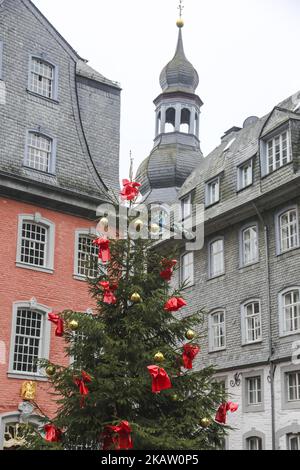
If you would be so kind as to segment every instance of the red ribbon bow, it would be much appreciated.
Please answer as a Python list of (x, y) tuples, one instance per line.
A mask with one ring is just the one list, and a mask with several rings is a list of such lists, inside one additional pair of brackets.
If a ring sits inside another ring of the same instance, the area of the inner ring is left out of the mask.
[(103, 302), (110, 305), (115, 304), (117, 303), (117, 299), (113, 292), (114, 291), (118, 288), (117, 284), (110, 284), (110, 283), (106, 281), (103, 281), (99, 283), (100, 285), (104, 290)]
[(123, 421), (117, 426), (111, 426), (113, 425), (106, 426), (102, 435), (103, 441), (103, 450), (128, 450), (133, 448), (133, 442), (131, 436), (132, 431), (128, 421)]
[(136, 182), (132, 182), (126, 179), (124, 179), (123, 182), (123, 188), (120, 194), (123, 200), (127, 200), (130, 201), (134, 199), (138, 196), (139, 192), (139, 187), (140, 189), (141, 184)]
[(92, 380), (91, 376), (84, 371), (82, 371), (81, 374), (81, 378), (74, 378), (74, 383), (78, 386), (81, 397), (82, 396), (80, 404), (81, 408), (84, 406), (85, 398), (89, 393), (89, 389), (87, 388), (86, 383), (90, 383), (93, 381)]
[(192, 362), (200, 351), (200, 347), (196, 345), (186, 344), (183, 348), (184, 351), (182, 356), (183, 362), (184, 367), (187, 369), (191, 369), (193, 368), (193, 364)]
[(58, 428), (52, 424), (47, 424), (44, 426), (44, 430), (46, 434), (45, 436), (45, 440), (46, 440), (49, 442), (60, 442), (62, 434), (62, 431)]
[(171, 280), (174, 270), (175, 265), (176, 267), (177, 261), (178, 260), (173, 260), (163, 259), (161, 263), (161, 264), (164, 269), (160, 273), (161, 278), (168, 282)]
[(239, 405), (236, 403), (231, 402), (227, 402), (220, 405), (220, 407), (219, 407), (215, 417), (215, 421), (222, 424), (226, 424), (227, 416), (227, 412), (229, 411), (233, 413), (234, 412), (238, 410)]
[(163, 309), (170, 312), (177, 311), (181, 308), (187, 305), (187, 304), (183, 298), (177, 297), (173, 297), (167, 301)]
[(62, 318), (58, 315), (53, 313), (49, 313), (48, 316), (48, 320), (57, 325), (55, 332), (55, 335), (58, 337), (62, 337), (64, 333), (64, 323)]
[(105, 238), (98, 238), (93, 241), (94, 246), (95, 245), (98, 246), (99, 250), (98, 257), (103, 261), (101, 262), (105, 263), (109, 261), (111, 257), (110, 254), (110, 250), (109, 246), (111, 241)]
[(149, 372), (152, 377), (152, 392), (154, 393), (158, 393), (163, 390), (172, 388), (172, 384), (168, 375), (164, 369), (159, 367), (155, 365), (151, 365), (153, 366), (148, 366), (147, 368)]

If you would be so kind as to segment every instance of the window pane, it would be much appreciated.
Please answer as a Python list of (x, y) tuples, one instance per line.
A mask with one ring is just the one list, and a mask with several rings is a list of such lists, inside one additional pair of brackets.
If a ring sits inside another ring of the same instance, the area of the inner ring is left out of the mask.
[(36, 362), (40, 355), (39, 353), (42, 330), (42, 315), (34, 311), (26, 309), (21, 309), (17, 310), (16, 323), (14, 352), (13, 369), (15, 371), (22, 372), (37, 373), (37, 364)]
[(218, 312), (214, 314), (213, 314), (211, 318), (212, 330), (213, 348), (218, 349), (224, 347), (225, 347), (225, 316), (224, 312)]
[(210, 245), (210, 275), (212, 276), (216, 276), (224, 273), (224, 244), (223, 240), (217, 240)]
[(293, 373), (289, 373), (287, 374), (288, 394), (288, 400), (291, 401), (296, 401), (300, 400), (300, 371), (298, 372)]
[(27, 153), (27, 158), (26, 165), (37, 170), (45, 172), (49, 172), (52, 152), (52, 140), (42, 135), (35, 133), (29, 133), (29, 137)]
[(258, 245), (257, 226), (252, 226), (254, 227), (250, 227), (243, 231), (243, 248), (242, 246), (243, 252), (243, 261), (244, 265), (247, 265), (252, 263), (258, 260)]
[(34, 57), (31, 62), (30, 88), (30, 92), (31, 91), (38, 94), (48, 98), (53, 98), (54, 69), (55, 68), (48, 63)]
[(286, 131), (280, 135), (275, 137), (267, 142), (267, 155), (268, 171), (269, 173), (282, 166), (290, 161), (291, 161), (291, 155), (289, 139), (289, 133)]
[(256, 405), (261, 404), (262, 400), (261, 381), (261, 377), (259, 376), (257, 377), (253, 377), (246, 379), (247, 388), (248, 394), (248, 405)]
[(294, 248), (298, 246), (298, 227), (297, 212), (294, 208), (293, 210), (288, 211), (282, 215), (279, 220), (280, 226), (280, 241), (281, 251), (286, 251), (290, 249)]
[(98, 274), (98, 251), (97, 246), (93, 244), (93, 237), (85, 235), (80, 235), (78, 239), (78, 255), (77, 274), (80, 275), (92, 278), (96, 278)]
[(295, 290), (287, 293), (283, 295), (283, 310), (285, 330), (286, 333), (293, 332), (300, 330), (300, 301), (299, 290)]
[(261, 438), (257, 437), (252, 437), (247, 439), (247, 446), (248, 450), (252, 450), (256, 451), (258, 450), (262, 450), (262, 442)]
[(183, 256), (182, 255), (181, 264), (181, 282), (183, 283), (187, 281), (189, 285), (194, 283), (194, 260), (193, 253), (188, 253)]
[(246, 337), (246, 341), (248, 343), (257, 341), (261, 339), (261, 323), (260, 302), (254, 302), (248, 304), (244, 306), (245, 323)]
[(300, 434), (296, 434), (294, 435), (290, 435), (288, 441), (289, 439), (289, 450), (300, 450)]
[(21, 249), (21, 256), (20, 258), (21, 262), (34, 266), (43, 267), (47, 265), (46, 249), (47, 241), (47, 229), (37, 224), (29, 222), (24, 222), (22, 226)]

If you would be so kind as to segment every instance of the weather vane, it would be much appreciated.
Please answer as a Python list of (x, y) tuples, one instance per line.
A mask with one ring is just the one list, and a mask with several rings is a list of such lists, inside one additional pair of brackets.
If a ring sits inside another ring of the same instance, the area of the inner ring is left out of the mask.
[(179, 0), (179, 5), (178, 7), (180, 20), (182, 17), (182, 16), (184, 8), (183, 4), (183, 0)]

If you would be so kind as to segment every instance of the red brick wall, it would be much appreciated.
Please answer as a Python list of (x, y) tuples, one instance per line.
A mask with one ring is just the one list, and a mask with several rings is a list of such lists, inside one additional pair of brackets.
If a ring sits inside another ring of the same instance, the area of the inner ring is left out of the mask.
[[(6, 347), (6, 364), (0, 364), (0, 414), (16, 411), (21, 400), (20, 391), (23, 380), (17, 379), (11, 379), (7, 377), (9, 358), (13, 302), (22, 301), (29, 301), (32, 297), (36, 297), (37, 303), (51, 308), (56, 313), (68, 308), (83, 312), (94, 306), (88, 292), (87, 283), (73, 279), (75, 230), (93, 227), (93, 222), (32, 205), (0, 197), (0, 341), (4, 342)], [(43, 217), (55, 223), (55, 241), (54, 274), (50, 274), (16, 267), (16, 258), (18, 219), (19, 214), (34, 214), (40, 212)], [(54, 336), (54, 324), (51, 328), (50, 361), (61, 364), (67, 364), (69, 360), (64, 357), (64, 343), (62, 339)], [(37, 404), (48, 414), (52, 414), (55, 409), (53, 399), (49, 394), (49, 387), (48, 383), (38, 381)]]

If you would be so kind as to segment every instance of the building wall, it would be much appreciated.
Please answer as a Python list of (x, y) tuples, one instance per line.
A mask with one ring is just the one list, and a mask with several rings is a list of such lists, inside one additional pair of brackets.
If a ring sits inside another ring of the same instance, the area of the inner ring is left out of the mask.
[[(49, 307), (53, 312), (58, 313), (66, 309), (85, 312), (95, 305), (90, 297), (87, 283), (73, 278), (74, 268), (75, 230), (94, 227), (94, 223), (88, 220), (45, 209), (38, 206), (22, 203), (10, 199), (0, 198), (0, 241), (0, 342), (5, 343), (6, 359), (4, 364), (0, 363), (0, 414), (16, 411), (19, 403), (22, 401), (20, 397), (20, 390), (23, 380), (7, 377), (11, 335), (13, 303), (17, 301), (28, 301), (34, 297), (38, 303)], [(50, 274), (16, 267), (17, 231), (19, 214), (33, 214), (37, 212), (55, 224), (55, 246), (54, 273)], [(38, 381), (37, 403), (46, 414), (54, 414), (55, 406), (48, 383)], [(54, 363), (67, 365), (69, 360), (65, 356), (63, 339), (54, 336), (55, 327), (51, 326), (50, 360)]]

